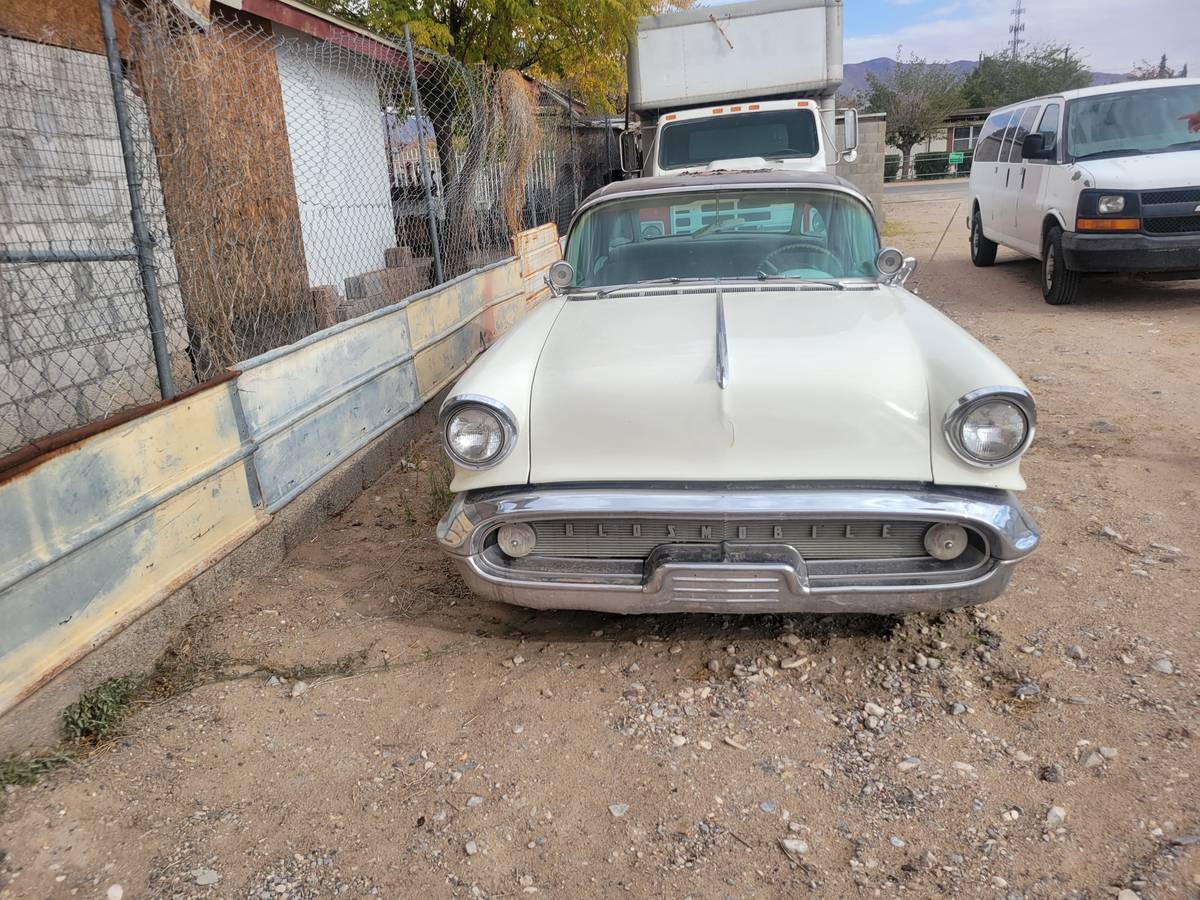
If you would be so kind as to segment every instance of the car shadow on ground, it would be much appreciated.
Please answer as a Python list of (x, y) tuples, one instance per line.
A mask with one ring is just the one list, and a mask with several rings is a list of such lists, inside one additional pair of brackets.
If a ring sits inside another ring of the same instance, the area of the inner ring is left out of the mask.
[[(1109, 308), (1118, 305), (1131, 312), (1142, 311), (1156, 313), (1194, 309), (1200, 306), (1200, 280), (1184, 280), (1164, 281), (1122, 276), (1085, 276), (1081, 281), (1078, 294), (1072, 304), (1058, 308), (1064, 312), (1071, 309), (1105, 306)], [(1010, 283), (1015, 280), (1030, 292), (1028, 300), (1042, 302), (1040, 290), (1040, 262), (1030, 257), (1000, 257), (990, 270)]]

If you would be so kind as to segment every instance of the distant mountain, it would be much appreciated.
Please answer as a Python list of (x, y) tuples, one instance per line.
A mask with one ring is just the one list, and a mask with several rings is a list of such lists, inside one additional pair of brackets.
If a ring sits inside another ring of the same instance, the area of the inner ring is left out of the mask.
[[(885, 57), (880, 57), (862, 62), (845, 64), (843, 68), (844, 77), (843, 84), (839, 92), (842, 96), (851, 96), (868, 89), (867, 75), (872, 73), (877, 77), (885, 80), (890, 77), (896, 66), (896, 60)], [(955, 74), (964, 77), (974, 70), (977, 60), (956, 60), (947, 64)], [(1093, 72), (1093, 85), (1110, 84), (1126, 80), (1126, 76), (1121, 74)]]

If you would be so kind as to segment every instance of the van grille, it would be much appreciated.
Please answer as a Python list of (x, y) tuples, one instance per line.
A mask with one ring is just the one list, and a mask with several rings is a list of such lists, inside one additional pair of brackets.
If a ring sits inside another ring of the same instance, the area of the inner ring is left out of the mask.
[(1147, 233), (1156, 234), (1176, 234), (1200, 232), (1200, 214), (1191, 216), (1185, 216), (1146, 218), (1142, 221), (1144, 229)]
[(1145, 192), (1141, 194), (1142, 203), (1149, 205), (1190, 202), (1200, 202), (1200, 188), (1180, 188)]
[(806, 522), (734, 521), (683, 519), (678, 521), (609, 519), (601, 520), (563, 520), (531, 521), (537, 537), (534, 553), (538, 556), (585, 558), (646, 558), (654, 548), (664, 544), (719, 543), (724, 541), (791, 545), (807, 560), (872, 559), (919, 557), (927, 556), (923, 541), (929, 522), (862, 520)]

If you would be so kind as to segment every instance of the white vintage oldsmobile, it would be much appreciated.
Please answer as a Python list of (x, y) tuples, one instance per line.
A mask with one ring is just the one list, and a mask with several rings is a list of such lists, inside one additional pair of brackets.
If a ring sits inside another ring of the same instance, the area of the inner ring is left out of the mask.
[(438, 526), (438, 540), (477, 595), (526, 606), (622, 612), (839, 612), (897, 614), (979, 603), (997, 597), (1040, 536), (1012, 493), (1024, 488), (1018, 461), (1033, 439), (1036, 406), (1013, 371), (964, 331), (902, 286), (914, 263), (880, 244), (869, 202), (848, 182), (828, 175), (776, 172), (644, 178), (611, 185), (588, 198), (573, 217), (564, 259), (550, 270), (555, 296), (541, 304), (466, 371), (440, 410), (441, 438), (455, 466), (453, 505)]

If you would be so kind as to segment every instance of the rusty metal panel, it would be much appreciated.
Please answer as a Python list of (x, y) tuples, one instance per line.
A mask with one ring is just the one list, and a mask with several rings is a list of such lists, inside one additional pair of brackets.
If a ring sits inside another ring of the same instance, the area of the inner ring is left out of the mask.
[(120, 629), (268, 521), (257, 504), (257, 487), (248, 458), (254, 449), (238, 416), (232, 382), (227, 382), (65, 447), (0, 485), (0, 506), (5, 512), (0, 534), (0, 685), (0, 713)]
[(547, 223), (540, 226), (520, 232), (513, 236), (513, 253), (519, 258), (536, 249), (550, 244), (557, 243), (559, 235), (555, 223)]
[(534, 249), (521, 257), (522, 275), (526, 277), (537, 274), (544, 274), (552, 263), (562, 258), (561, 250), (557, 242)]

